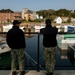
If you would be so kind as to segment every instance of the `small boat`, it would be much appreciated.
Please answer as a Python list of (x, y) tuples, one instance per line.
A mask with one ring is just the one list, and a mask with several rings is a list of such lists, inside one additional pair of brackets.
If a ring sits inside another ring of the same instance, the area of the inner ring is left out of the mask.
[(0, 47), (0, 54), (7, 52), (11, 51), (10, 50), (10, 49), (7, 44), (2, 44)]
[(59, 26), (56, 26), (57, 29), (58, 27), (58, 32), (74, 32), (75, 26), (71, 25), (63, 25)]
[[(57, 47), (59, 51), (59, 54), (60, 52), (61, 56), (66, 56), (65, 57), (67, 56), (67, 53), (69, 49), (68, 50), (69, 46), (69, 45), (74, 46), (75, 44), (75, 34), (67, 34), (59, 35), (58, 33), (57, 40), (58, 44)], [(64, 59), (62, 57), (60, 58)]]
[(68, 25), (68, 32), (74, 32), (74, 26)]
[(40, 30), (41, 28), (45, 28), (45, 25), (41, 25), (37, 26), (35, 24), (34, 28), (37, 30)]

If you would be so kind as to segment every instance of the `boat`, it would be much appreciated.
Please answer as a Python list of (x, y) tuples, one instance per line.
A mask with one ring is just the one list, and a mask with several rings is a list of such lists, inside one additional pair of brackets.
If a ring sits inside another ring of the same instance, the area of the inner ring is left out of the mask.
[(13, 25), (11, 24), (7, 25), (3, 25), (3, 32), (8, 32), (8, 30), (12, 28)]
[(57, 37), (57, 41), (58, 45), (57, 46), (59, 51), (62, 56), (63, 56), (63, 53), (66, 57), (67, 55), (67, 53), (69, 45), (74, 46), (75, 44), (75, 34), (61, 34), (63, 35), (58, 34)]
[(7, 44), (3, 44), (0, 48), (0, 54), (7, 52), (11, 51), (10, 50), (10, 49)]
[[(13, 25), (11, 24), (7, 24), (9, 25), (3, 25), (3, 32), (7, 32), (11, 29)], [(20, 27), (20, 29), (24, 31), (24, 27), (22, 27), (24, 26)]]
[(6, 39), (1, 37), (0, 38), (0, 54), (10, 51), (10, 49), (6, 42)]
[(45, 24), (43, 23), (39, 24), (41, 25), (36, 25), (33, 27), (37, 30), (42, 29), (40, 28), (45, 28)]
[(11, 59), (10, 54), (10, 49), (6, 43), (4, 39), (5, 38), (1, 39), (0, 40), (0, 69), (3, 69), (8, 68), (9, 69), (11, 64), (11, 60), (10, 62)]
[(75, 28), (75, 26), (69, 25), (68, 26), (68, 32), (73, 32)]
[(45, 28), (45, 24), (41, 23), (43, 24), (37, 25), (34, 26), (35, 32), (40, 32), (40, 29)]
[(56, 26), (57, 29), (58, 27), (58, 32), (74, 32), (75, 30), (75, 26), (71, 25), (59, 25), (61, 26)]
[(69, 45), (74, 46), (75, 44), (75, 34), (71, 34), (71, 33), (71, 32), (75, 32), (75, 26), (71, 25), (63, 25), (61, 26), (57, 26), (58, 30), (58, 32), (69, 32), (70, 34), (59, 34), (57, 36), (57, 40), (58, 44), (57, 47), (59, 51), (59, 52), (61, 55), (62, 60), (64, 55), (66, 59), (67, 58), (67, 54)]

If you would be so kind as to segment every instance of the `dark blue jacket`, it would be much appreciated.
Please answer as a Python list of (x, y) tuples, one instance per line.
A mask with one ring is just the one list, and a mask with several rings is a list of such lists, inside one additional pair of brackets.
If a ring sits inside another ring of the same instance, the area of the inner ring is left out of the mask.
[(51, 27), (53, 26), (49, 25), (44, 28), (40, 29), (40, 33), (43, 34), (43, 46), (48, 47), (53, 47), (57, 46), (57, 43), (56, 36), (58, 32), (58, 29), (55, 27)]
[(26, 47), (25, 38), (23, 31), (17, 26), (13, 26), (12, 29), (9, 30), (7, 34), (6, 41), (9, 47), (14, 49), (25, 48)]

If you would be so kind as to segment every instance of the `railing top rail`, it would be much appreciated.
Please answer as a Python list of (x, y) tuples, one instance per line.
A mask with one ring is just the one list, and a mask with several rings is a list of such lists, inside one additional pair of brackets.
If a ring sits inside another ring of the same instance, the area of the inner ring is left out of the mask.
[[(24, 34), (39, 34), (39, 32), (24, 32)], [(0, 32), (0, 34), (7, 34), (7, 32)]]
[(74, 47), (70, 45), (68, 46), (73, 49), (75, 51)]
[[(75, 32), (58, 32), (58, 34), (75, 34)], [(42, 34), (39, 32), (24, 32), (24, 34)], [(7, 32), (0, 32), (0, 34), (7, 34)]]

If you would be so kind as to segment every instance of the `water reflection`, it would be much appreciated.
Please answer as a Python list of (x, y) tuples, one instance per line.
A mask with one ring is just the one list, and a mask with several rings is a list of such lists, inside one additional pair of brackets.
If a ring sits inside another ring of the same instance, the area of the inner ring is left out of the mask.
[[(56, 69), (71, 69), (75, 69), (75, 67), (73, 67), (71, 63), (67, 57), (67, 50), (62, 50), (57, 47), (57, 51), (56, 58), (57, 62), (56, 60)], [(27, 46), (25, 50), (31, 57), (36, 63), (37, 61), (37, 46), (38, 44), (37, 43), (38, 39), (37, 41), (38, 37), (37, 39), (38, 35), (37, 34), (33, 36), (26, 41), (27, 42)], [(44, 67), (45, 65), (45, 63), (43, 55), (43, 47), (42, 43), (43, 39), (42, 41), (43, 37), (44, 36), (40, 35), (40, 41), (39, 39), (40, 43), (39, 44), (40, 48), (40, 52), (38, 53), (40, 53), (40, 57), (39, 58), (41, 67)], [(34, 65), (32, 64), (26, 64), (29, 65)], [(67, 67), (70, 66), (70, 68)], [(64, 67), (65, 67), (66, 68), (64, 68)]]
[[(32, 34), (32, 37), (31, 35), (27, 35), (26, 38), (26, 43), (25, 56), (26, 54), (25, 59), (25, 65), (28, 66), (29, 66), (27, 69), (37, 69), (36, 65), (37, 63), (37, 53), (38, 49), (37, 51), (38, 47), (38, 34)], [(75, 69), (75, 67), (73, 67), (73, 66), (67, 57), (67, 50), (62, 50), (57, 47), (57, 51), (56, 58), (57, 62), (56, 60), (56, 67), (54, 68), (59, 69)], [(39, 51), (40, 49), (39, 56), (40, 54), (39, 59), (40, 69), (43, 69), (41, 70), (45, 69), (45, 63), (43, 55), (43, 48), (44, 48), (42, 44), (43, 38), (43, 37), (40, 33), (39, 47)], [(3, 62), (3, 66), (6, 65), (4, 66), (9, 66), (10, 68), (10, 63), (11, 59), (9, 58), (10, 56), (8, 52), (5, 56), (5, 54), (3, 55), (0, 55), (1, 56), (2, 56), (2, 57), (0, 64), (1, 62), (0, 66)], [(8, 63), (5, 63), (4, 60), (7, 60)], [(31, 66), (35, 66), (35, 68), (34, 67), (30, 67)]]

